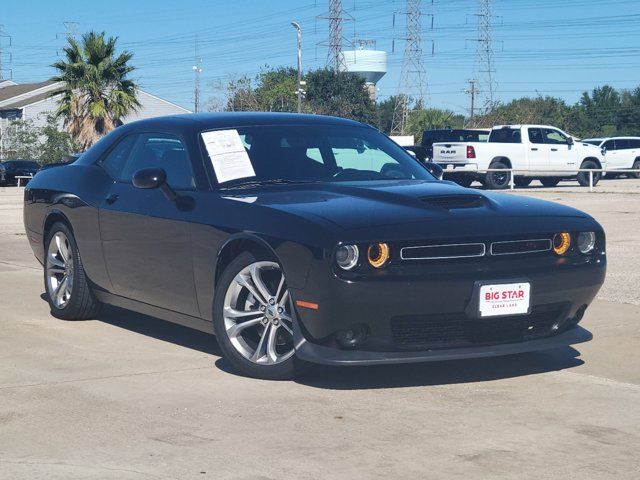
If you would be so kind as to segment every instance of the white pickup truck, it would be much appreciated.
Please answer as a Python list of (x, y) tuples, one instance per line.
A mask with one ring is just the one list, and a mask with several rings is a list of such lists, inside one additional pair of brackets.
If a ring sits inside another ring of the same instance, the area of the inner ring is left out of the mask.
[[(468, 187), (474, 180), (478, 180), (490, 189), (504, 189), (509, 187), (511, 180), (511, 172), (486, 172), (491, 169), (515, 169), (514, 182), (515, 186), (527, 186), (536, 178), (545, 186), (555, 186), (563, 179), (575, 177), (582, 186), (589, 186), (589, 172), (579, 172), (580, 169), (606, 169), (606, 162), (603, 150), (596, 146), (581, 142), (575, 142), (571, 136), (553, 126), (535, 125), (505, 125), (493, 127), (487, 142), (434, 143), (433, 148), (433, 161), (444, 169), (444, 177)], [(593, 172), (593, 185), (597, 183), (602, 176), (600, 172)]]

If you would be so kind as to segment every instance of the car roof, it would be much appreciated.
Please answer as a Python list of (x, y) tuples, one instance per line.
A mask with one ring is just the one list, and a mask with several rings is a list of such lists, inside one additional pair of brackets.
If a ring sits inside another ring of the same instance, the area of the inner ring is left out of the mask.
[(151, 118), (137, 121), (124, 125), (125, 129), (158, 128), (176, 128), (204, 130), (240, 126), (265, 125), (330, 125), (353, 126), (364, 126), (365, 124), (356, 121), (330, 116), (306, 114), (271, 112), (221, 112), (217, 113), (209, 113), (183, 114)]

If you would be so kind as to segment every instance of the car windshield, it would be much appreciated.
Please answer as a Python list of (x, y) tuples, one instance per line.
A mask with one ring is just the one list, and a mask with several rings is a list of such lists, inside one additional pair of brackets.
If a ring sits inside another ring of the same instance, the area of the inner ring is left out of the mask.
[[(285, 183), (363, 181), (396, 179), (413, 180), (431, 180), (435, 179), (423, 166), (402, 148), (392, 141), (372, 128), (354, 126), (330, 125), (284, 126), (249, 126), (228, 130), (234, 137), (238, 135), (249, 158), (255, 175), (219, 182), (224, 188), (242, 184), (269, 183)], [(215, 169), (216, 155), (209, 152)]]

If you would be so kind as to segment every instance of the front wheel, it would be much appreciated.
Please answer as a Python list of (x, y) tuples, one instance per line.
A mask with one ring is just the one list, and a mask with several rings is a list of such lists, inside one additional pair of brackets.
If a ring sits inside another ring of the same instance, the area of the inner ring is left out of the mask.
[(74, 236), (66, 224), (62, 223), (55, 223), (52, 227), (47, 236), (45, 247), (46, 256), (44, 264), (44, 275), (46, 296), (52, 315), (65, 320), (80, 320), (94, 318), (99, 312), (102, 305), (94, 296), (84, 270), (80, 255)]
[(259, 257), (246, 251), (232, 261), (222, 274), (216, 288), (217, 292), (214, 302), (214, 330), (220, 347), (226, 359), (238, 370), (248, 376), (266, 379), (291, 379), (303, 372), (305, 364), (296, 358), (293, 337), (293, 308), (284, 274), (279, 264), (270, 259)]
[(628, 174), (629, 177), (632, 178), (636, 179), (640, 179), (640, 159), (636, 159), (634, 163), (632, 169), (635, 170), (639, 170), (639, 171)]
[[(582, 171), (578, 173), (577, 178), (578, 181), (581, 186), (590, 186), (590, 172)], [(581, 164), (581, 170), (595, 170), (599, 168), (595, 161), (587, 160)], [(592, 175), (593, 175), (592, 184), (594, 187), (598, 183), (602, 176), (602, 172), (593, 172)]]

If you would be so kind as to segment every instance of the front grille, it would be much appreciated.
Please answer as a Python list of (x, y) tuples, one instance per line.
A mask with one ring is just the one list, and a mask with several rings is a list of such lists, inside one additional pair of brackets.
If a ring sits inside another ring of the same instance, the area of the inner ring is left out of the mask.
[(553, 326), (559, 320), (565, 309), (565, 303), (533, 307), (531, 314), (524, 316), (513, 316), (498, 318), (490, 318), (470, 319), (464, 313), (458, 314), (424, 315), (400, 316), (391, 319), (391, 332), (393, 342), (400, 346), (424, 349), (453, 348), (470, 346), (520, 342), (548, 336), (555, 332)]
[(552, 246), (552, 243), (550, 239), (536, 239), (532, 240), (523, 240), (509, 241), (495, 242), (491, 244), (490, 251), (491, 255), (497, 256), (502, 255), (508, 255), (532, 253), (543, 252), (551, 250)]
[(484, 243), (471, 243), (469, 244), (453, 244), (433, 245), (409, 247), (402, 248), (400, 254), (402, 260), (428, 260), (454, 258), (462, 258), (481, 257), (485, 255), (486, 251), (486, 247)]

